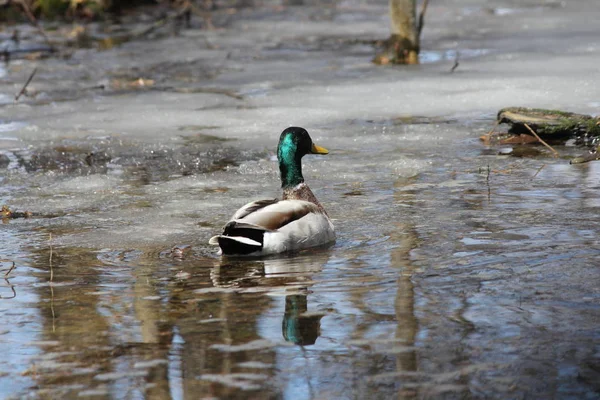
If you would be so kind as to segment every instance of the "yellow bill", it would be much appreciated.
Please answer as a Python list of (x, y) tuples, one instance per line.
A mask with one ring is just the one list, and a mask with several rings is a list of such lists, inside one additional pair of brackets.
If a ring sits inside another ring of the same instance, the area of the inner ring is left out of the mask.
[(329, 152), (326, 148), (322, 147), (319, 146), (313, 143), (312, 145), (311, 152), (313, 154), (328, 154)]

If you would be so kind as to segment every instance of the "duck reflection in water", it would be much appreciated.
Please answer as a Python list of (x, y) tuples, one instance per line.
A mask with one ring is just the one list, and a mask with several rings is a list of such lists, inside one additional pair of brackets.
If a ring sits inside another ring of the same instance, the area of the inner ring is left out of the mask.
[(285, 340), (301, 346), (307, 345), (311, 345), (315, 343), (320, 334), (320, 321), (324, 314), (308, 313), (308, 306), (307, 295), (291, 295), (285, 297), (285, 311), (282, 324), (282, 332)]
[(322, 312), (308, 311), (308, 303), (309, 289), (312, 284), (312, 275), (321, 271), (328, 259), (327, 252), (308, 255), (304, 254), (281, 258), (248, 260), (224, 259), (211, 272), (211, 279), (215, 287), (230, 288), (240, 292), (291, 293), (285, 296), (285, 308), (282, 323), (282, 336), (287, 341), (301, 346), (314, 345), (320, 334), (320, 320), (326, 314)]

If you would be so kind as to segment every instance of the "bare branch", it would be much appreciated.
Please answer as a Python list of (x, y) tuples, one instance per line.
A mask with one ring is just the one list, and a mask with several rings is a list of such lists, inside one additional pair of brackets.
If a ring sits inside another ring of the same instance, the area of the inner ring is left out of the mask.
[(541, 143), (549, 149), (551, 150), (555, 157), (559, 157), (559, 153), (554, 149), (538, 136), (536, 132), (527, 124), (525, 123), (524, 125), (540, 142)]
[(26, 93), (27, 87), (30, 83), (35, 75), (37, 71), (37, 66), (32, 72), (27, 80), (21, 89), (15, 96), (15, 101), (18, 101), (21, 96)]
[(9, 297), (4, 297), (0, 295), (0, 299), (11, 299), (16, 297), (16, 290), (14, 289), (14, 285), (10, 284), (10, 282), (5, 277), (5, 280), (7, 284), (10, 288), (13, 294), (13, 296)]
[(9, 269), (5, 274), (4, 277), (7, 278), (10, 273), (11, 273), (14, 268), (15, 270), (16, 265), (14, 261), (12, 261), (12, 265)]
[(532, 179), (532, 180), (536, 178), (536, 177), (542, 170), (545, 166), (547, 164), (542, 164), (542, 165), (536, 172), (531, 179)]
[(455, 58), (454, 65), (452, 67), (450, 71), (451, 73), (455, 71), (455, 70), (459, 65), (459, 54), (458, 50), (457, 50)]

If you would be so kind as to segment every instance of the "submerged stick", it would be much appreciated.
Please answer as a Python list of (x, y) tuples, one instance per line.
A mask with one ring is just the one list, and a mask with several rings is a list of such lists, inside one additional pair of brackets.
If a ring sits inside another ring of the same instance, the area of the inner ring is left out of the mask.
[(52, 239), (52, 235), (53, 234), (49, 233), (49, 244), (50, 252), (49, 257), (50, 279), (49, 284), (51, 295), (50, 307), (51, 311), (52, 319), (52, 331), (55, 332), (56, 330), (56, 316), (54, 306), (54, 300), (53, 277), (53, 266), (52, 262), (53, 254)]
[(498, 126), (500, 124), (500, 120), (496, 120), (495, 124), (494, 125), (487, 134), (486, 133), (488, 143), (485, 144), (489, 144), (490, 139), (491, 141), (491, 136), (494, 134), (495, 130)]
[(10, 288), (13, 294), (13, 296), (11, 297), (6, 297), (0, 296), (0, 299), (12, 299), (16, 297), (16, 290), (14, 289), (14, 285), (10, 284), (10, 283), (7, 278), (4, 278), (7, 284)]
[(542, 170), (545, 166), (547, 164), (542, 164), (542, 165), (536, 172), (531, 179), (533, 180)]
[(559, 153), (554, 149), (538, 136), (536, 132), (526, 123), (524, 123), (524, 125), (540, 142), (549, 149), (551, 150), (555, 157), (559, 157)]
[(459, 65), (459, 53), (457, 50), (455, 59), (454, 64), (451, 69), (450, 71), (451, 73), (455, 71), (455, 70)]
[(15, 96), (15, 101), (18, 101), (21, 96), (26, 93), (27, 88), (30, 83), (35, 75), (37, 71), (37, 67), (36, 66), (25, 83), (21, 89)]
[[(5, 272), (4, 278), (6, 279), (8, 276), (12, 271), (12, 270), (16, 268), (16, 265), (14, 261), (11, 261), (12, 263), (12, 265), (6, 273)], [(0, 260), (1, 261), (9, 261), (11, 260)]]
[(50, 232), (49, 237), (49, 247), (50, 251), (49, 258), (50, 278), (50, 283), (54, 282), (53, 281), (53, 269), (52, 260), (53, 256), (52, 239), (52, 235)]

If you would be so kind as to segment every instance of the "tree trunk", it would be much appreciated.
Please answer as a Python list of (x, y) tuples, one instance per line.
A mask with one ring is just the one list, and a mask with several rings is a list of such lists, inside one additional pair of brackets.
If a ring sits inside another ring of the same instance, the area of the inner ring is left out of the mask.
[(389, 6), (392, 30), (391, 36), (384, 44), (384, 51), (375, 57), (374, 62), (380, 64), (386, 64), (390, 63), (399, 64), (418, 64), (419, 42), (419, 38), (418, 25), (416, 13), (416, 0), (389, 0)]

